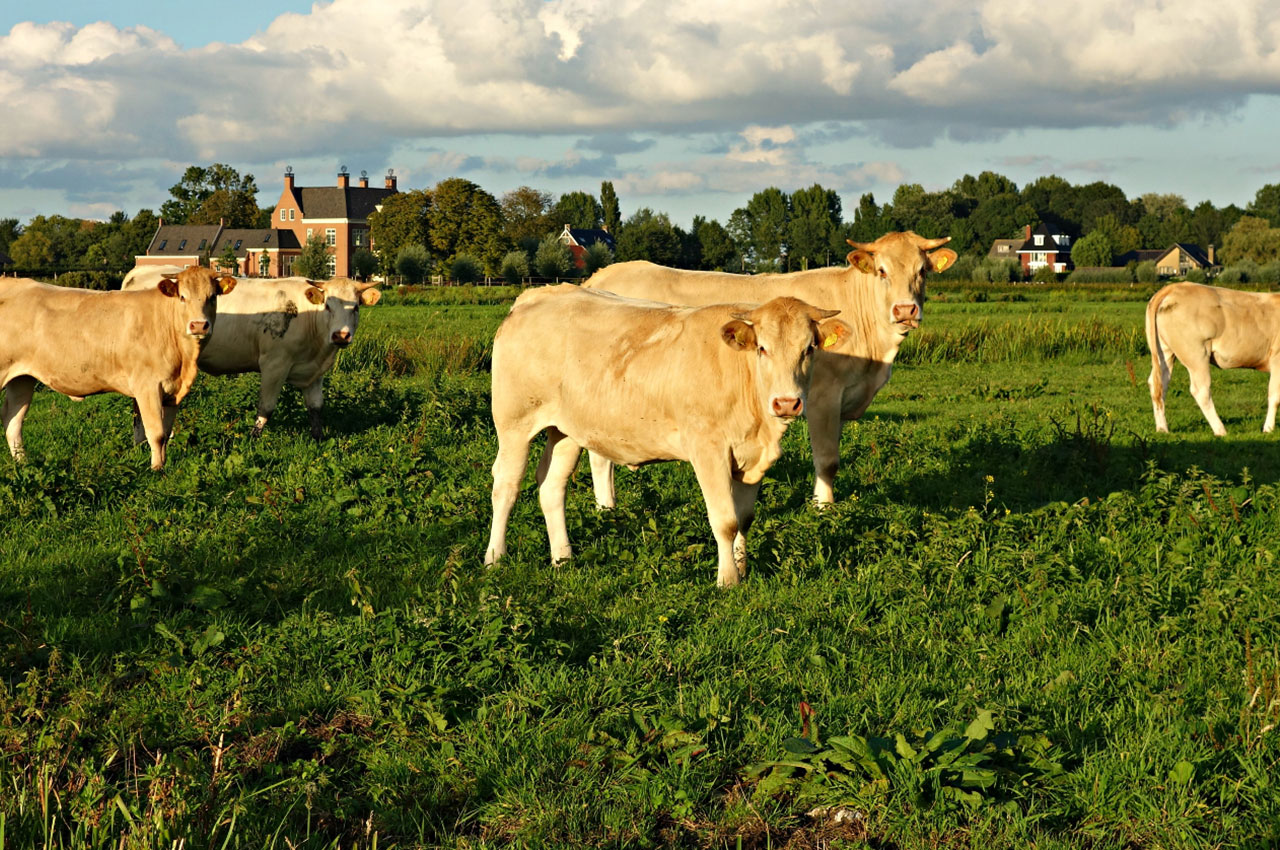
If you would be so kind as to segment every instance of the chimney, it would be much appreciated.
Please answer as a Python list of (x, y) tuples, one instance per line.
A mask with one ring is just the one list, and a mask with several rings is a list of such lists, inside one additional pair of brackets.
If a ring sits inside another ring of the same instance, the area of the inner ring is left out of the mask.
[(367, 171), (362, 170), (360, 175), (359, 184), (359, 188), (368, 188), (368, 180)]
[(394, 173), (394, 169), (388, 168), (385, 180), (385, 188), (393, 190), (396, 190), (396, 177)]
[(292, 194), (294, 187), (294, 176), (292, 166), (286, 166), (284, 177), (284, 189)]
[(1207, 257), (1210, 266), (1216, 265), (1215, 250), (1215, 246), (1211, 243), (1208, 247)]
[(609, 232), (607, 224), (602, 224), (601, 226), (601, 230), (606, 233), (608, 233)]
[(337, 184), (338, 188), (346, 189), (349, 185), (349, 174), (346, 166), (344, 165), (340, 167), (337, 177)]
[(1025, 233), (1024, 240), (1030, 240), (1031, 236), (1031, 226), (1028, 224), (1024, 226), (1025, 228)]

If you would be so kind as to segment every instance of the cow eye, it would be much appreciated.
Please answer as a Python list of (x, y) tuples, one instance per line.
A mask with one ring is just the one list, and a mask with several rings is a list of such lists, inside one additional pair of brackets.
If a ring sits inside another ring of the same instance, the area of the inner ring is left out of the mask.
[(761, 345), (758, 349), (758, 354), (761, 356), (767, 356), (768, 353), (764, 347)]
[(181, 302), (185, 303), (187, 299), (186, 299), (185, 295), (184, 295), (179, 294), (180, 302)]
[(879, 272), (879, 276), (882, 278), (887, 278), (887, 273), (885, 269), (880, 267)]

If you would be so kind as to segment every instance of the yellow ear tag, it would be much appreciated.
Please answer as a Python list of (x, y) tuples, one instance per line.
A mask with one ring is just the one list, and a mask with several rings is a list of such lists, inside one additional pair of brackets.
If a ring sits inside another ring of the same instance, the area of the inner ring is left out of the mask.
[(824, 339), (822, 343), (822, 349), (829, 349), (835, 346), (839, 340), (839, 336), (837, 333), (833, 332)]
[(945, 256), (941, 257), (936, 265), (937, 270), (940, 271), (944, 270), (949, 264), (949, 258)]

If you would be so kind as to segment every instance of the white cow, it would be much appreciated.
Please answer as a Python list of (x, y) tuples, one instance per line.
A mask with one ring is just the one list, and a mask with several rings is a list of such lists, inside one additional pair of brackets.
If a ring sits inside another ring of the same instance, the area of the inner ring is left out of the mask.
[(506, 553), (506, 525), (520, 487), (532, 438), (545, 429), (548, 439), (537, 474), (553, 562), (572, 556), (564, 518), (565, 486), (583, 447), (613, 462), (633, 467), (661, 460), (688, 460), (694, 468), (718, 547), (718, 585), (735, 585), (745, 570), (745, 540), (761, 479), (780, 453), (780, 441), (789, 421), (802, 413), (815, 349), (837, 345), (851, 330), (835, 314), (793, 298), (776, 298), (765, 304), (728, 304), (689, 309), (631, 299), (565, 284), (522, 293), (496, 334), (492, 359), (492, 411), (500, 447), (493, 468), (493, 522), (485, 560), (488, 565)]
[[(286, 382), (301, 389), (309, 417), (312, 437), (322, 438), (323, 378), (333, 366), (338, 351), (351, 344), (358, 326), (360, 306), (377, 304), (381, 294), (373, 285), (339, 277), (325, 282), (296, 278), (240, 278), (234, 292), (220, 301), (218, 329), (199, 356), (199, 370), (215, 375), (260, 372), (261, 378), (257, 415), (251, 433), (258, 437), (276, 405), (279, 393)], [(141, 266), (131, 271), (122, 286), (126, 290), (153, 286), (170, 268)], [(135, 419), (135, 439), (139, 430)]]

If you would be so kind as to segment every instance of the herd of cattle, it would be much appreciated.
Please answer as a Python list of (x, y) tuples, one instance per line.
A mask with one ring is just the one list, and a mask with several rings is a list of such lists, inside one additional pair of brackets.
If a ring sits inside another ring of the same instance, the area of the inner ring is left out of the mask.
[[(609, 265), (583, 284), (536, 288), (521, 294), (495, 336), (492, 360), (492, 412), (499, 447), (493, 469), (493, 517), (485, 564), (505, 555), (507, 523), (524, 475), (531, 439), (545, 431), (546, 443), (536, 476), (554, 562), (571, 556), (564, 511), (565, 486), (584, 448), (589, 452), (596, 500), (601, 509), (614, 506), (613, 464), (636, 466), (669, 459), (692, 463), (718, 547), (718, 585), (735, 585), (746, 571), (745, 542), (761, 480), (778, 455), (786, 425), (802, 414), (808, 421), (818, 503), (832, 503), (842, 421), (859, 418), (888, 379), (902, 340), (921, 322), (927, 274), (947, 269), (957, 258), (945, 242), (904, 232), (853, 245), (847, 267), (754, 276), (678, 270), (639, 261)], [(373, 285), (349, 280), (236, 279), (198, 267), (139, 267), (128, 275), (120, 292), (88, 292), (23, 280), (0, 280), (0, 417), (12, 455), (23, 457), (22, 428), (37, 382), (77, 400), (106, 391), (134, 398), (136, 442), (149, 442), (153, 469), (162, 469), (177, 407), (190, 390), (197, 372), (262, 374), (254, 436), (260, 434), (286, 381), (302, 390), (314, 438), (322, 437), (323, 378), (356, 332), (361, 306), (377, 304), (381, 294)], [(1225, 433), (1210, 396), (1209, 365), (1270, 371), (1265, 433), (1273, 430), (1280, 397), (1280, 296), (1177, 282), (1157, 291), (1146, 307), (1146, 335), (1153, 363), (1149, 382), (1157, 430), (1168, 431), (1163, 400), (1173, 363), (1181, 359), (1189, 372), (1191, 392), (1216, 435)]]

